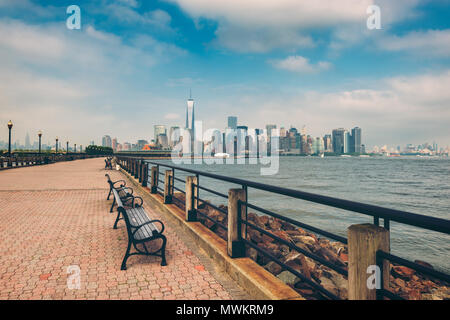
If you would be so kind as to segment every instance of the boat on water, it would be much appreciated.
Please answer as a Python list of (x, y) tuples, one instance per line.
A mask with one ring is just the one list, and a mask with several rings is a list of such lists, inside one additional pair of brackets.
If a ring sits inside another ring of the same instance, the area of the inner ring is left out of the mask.
[(215, 153), (214, 156), (216, 158), (228, 158), (231, 156), (227, 153)]

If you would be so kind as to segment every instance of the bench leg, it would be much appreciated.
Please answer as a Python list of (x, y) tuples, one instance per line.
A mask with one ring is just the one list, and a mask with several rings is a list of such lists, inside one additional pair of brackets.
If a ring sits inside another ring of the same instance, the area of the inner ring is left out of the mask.
[(112, 205), (110, 209), (110, 213), (114, 212), (113, 211), (114, 206), (116, 201), (115, 202), (115, 198), (114, 197)]
[(121, 270), (127, 270), (126, 265), (127, 259), (128, 259), (131, 247), (131, 242), (129, 239), (128, 245), (123, 261), (122, 260)]
[(112, 190), (110, 187), (109, 193), (107, 197), (107, 200), (111, 199), (110, 198), (111, 192), (112, 194)]
[(161, 256), (162, 260), (161, 262), (161, 266), (166, 266), (167, 264), (165, 254), (166, 245), (167, 241), (166, 237), (163, 235), (161, 235), (162, 241), (163, 239), (163, 244), (161, 248)]
[(115, 222), (114, 225), (113, 229), (117, 229), (117, 224), (120, 219), (120, 211), (118, 211), (118, 214)]

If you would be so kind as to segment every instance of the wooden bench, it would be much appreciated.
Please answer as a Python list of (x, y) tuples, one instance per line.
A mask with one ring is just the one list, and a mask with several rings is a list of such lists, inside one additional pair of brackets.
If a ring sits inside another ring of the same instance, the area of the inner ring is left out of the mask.
[[(118, 218), (121, 214), (125, 221), (128, 235), (128, 244), (126, 252), (121, 265), (121, 270), (126, 270), (126, 263), (128, 258), (133, 255), (147, 255), (160, 256), (162, 259), (161, 266), (167, 266), (165, 252), (167, 240), (163, 234), (164, 228), (164, 224), (159, 220), (150, 220), (145, 210), (142, 206), (142, 199), (138, 197), (128, 198), (128, 205), (124, 204), (116, 189), (112, 189), (113, 194), (117, 203)], [(149, 252), (145, 243), (162, 238), (162, 243), (159, 249)], [(135, 198), (141, 199), (141, 204), (136, 203)], [(130, 253), (132, 244), (136, 252)], [(115, 226), (116, 226), (118, 220), (117, 218)], [(157, 226), (155, 223), (159, 224), (161, 226)], [(138, 248), (140, 245), (142, 249)]]

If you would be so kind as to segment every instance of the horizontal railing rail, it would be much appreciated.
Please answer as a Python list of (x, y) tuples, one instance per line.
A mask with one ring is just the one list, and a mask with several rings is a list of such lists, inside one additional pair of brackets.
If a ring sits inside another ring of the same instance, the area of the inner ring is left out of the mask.
[[(186, 189), (188, 182), (174, 175), (178, 172), (193, 175), (196, 179), (196, 183), (192, 183), (192, 188), (195, 188), (196, 195), (192, 194), (191, 198), (196, 204), (196, 209), (200, 204), (210, 207), (228, 217), (229, 212), (205, 200), (200, 197), (200, 190), (210, 193), (221, 198), (230, 200), (228, 195), (200, 184), (200, 176), (240, 186), (245, 194), (245, 201), (238, 199), (237, 204), (239, 212), (237, 216), (240, 241), (246, 246), (250, 247), (276, 263), (293, 274), (328, 298), (336, 299), (340, 298), (312, 279), (309, 279), (249, 239), (247, 235), (250, 228), (272, 239), (334, 271), (343, 276), (348, 277), (349, 271), (346, 265), (339, 265), (278, 236), (269, 230), (260, 227), (248, 219), (247, 210), (252, 209), (263, 214), (311, 232), (347, 245), (349, 240), (344, 237), (307, 224), (255, 205), (248, 201), (248, 189), (251, 188), (259, 190), (353, 212), (373, 217), (373, 224), (379, 227), (380, 219), (384, 220), (384, 229), (389, 230), (391, 221), (446, 234), (450, 234), (450, 220), (443, 219), (389, 208), (296, 190), (271, 185), (243, 179), (220, 175), (161, 162), (144, 160), (140, 158), (141, 164), (145, 162), (147, 166), (147, 176), (150, 183), (149, 169), (148, 164), (157, 167), (156, 188), (164, 193), (170, 192), (171, 199), (179, 202), (183, 202), (173, 196), (174, 190), (187, 196), (187, 191), (175, 186), (175, 182), (186, 183)], [(376, 253), (376, 263), (382, 267), (384, 259), (394, 263), (405, 266), (443, 281), (449, 282), (449, 275), (423, 266), (378, 249)], [(229, 233), (228, 226), (209, 216), (206, 211), (196, 210), (196, 213)], [(401, 299), (401, 297), (383, 287), (377, 290), (377, 298)], [(164, 184), (166, 183), (158, 177), (165, 174), (159, 171), (161, 167), (168, 168), (169, 177), (166, 176), (169, 186), (160, 189), (159, 183)], [(135, 174), (136, 158), (119, 157), (125, 159), (125, 163), (130, 169), (131, 160), (131, 172)], [(186, 207), (189, 200), (186, 196), (185, 201)], [(245, 215), (241, 214), (244, 207)]]

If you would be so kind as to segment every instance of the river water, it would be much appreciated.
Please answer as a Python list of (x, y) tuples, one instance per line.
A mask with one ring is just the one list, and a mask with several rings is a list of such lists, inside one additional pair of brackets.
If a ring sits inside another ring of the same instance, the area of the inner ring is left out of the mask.
[[(450, 220), (450, 158), (426, 157), (372, 157), (368, 158), (352, 157), (348, 158), (340, 157), (280, 157), (278, 174), (263, 177), (260, 173), (260, 165), (239, 164), (221, 164), (211, 165), (201, 164), (179, 165), (188, 168), (233, 177), (250, 180), (293, 189), (386, 207)], [(372, 217), (312, 203), (250, 188), (248, 192), (248, 199), (250, 203), (322, 229), (346, 237), (347, 227), (356, 223), (374, 222)], [(393, 222), (391, 222), (391, 252), (410, 260), (426, 260), (438, 269), (450, 272), (450, 235), (443, 234)], [(224, 193), (229, 189), (238, 186), (207, 178), (201, 177), (200, 185)], [(205, 191), (200, 190), (200, 198), (211, 201), (215, 204), (226, 204), (226, 200)], [(185, 174), (176, 170), (175, 176), (184, 179)], [(182, 182), (176, 182), (177, 187), (184, 189)], [(162, 163), (174, 164), (170, 161), (158, 161)]]

